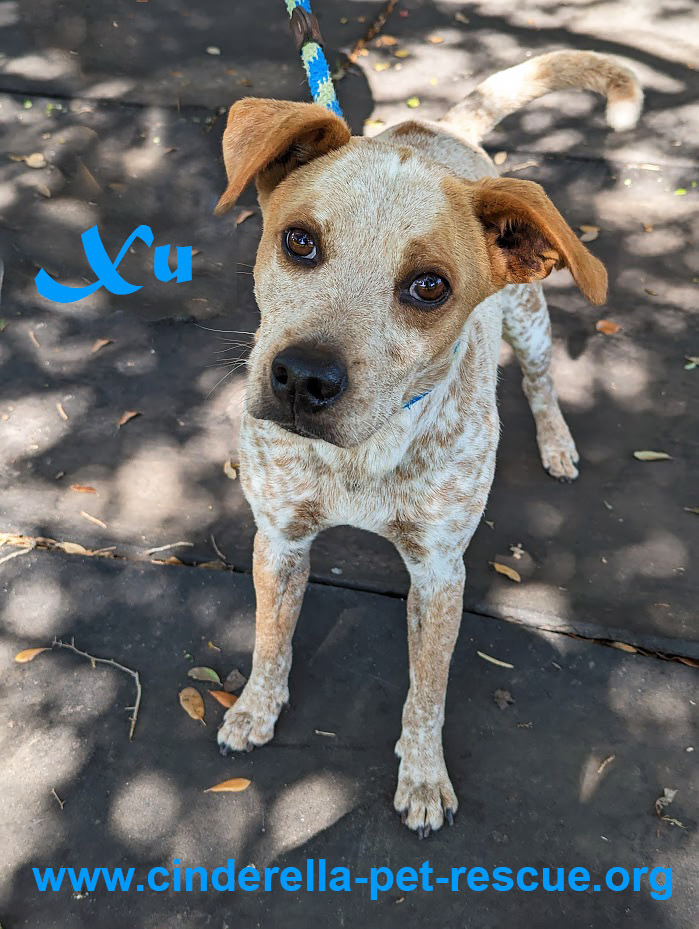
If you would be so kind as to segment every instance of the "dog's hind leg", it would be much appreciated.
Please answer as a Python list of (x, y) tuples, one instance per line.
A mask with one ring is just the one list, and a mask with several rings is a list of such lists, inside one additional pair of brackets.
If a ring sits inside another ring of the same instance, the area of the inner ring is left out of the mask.
[(301, 606), (309, 572), (309, 555), (312, 537), (296, 543), (279, 534), (268, 534), (258, 529), (254, 548), (253, 575), (257, 602), (255, 647), (250, 678), (240, 698), (227, 712), (218, 733), (218, 742), (222, 754), (249, 749), (266, 743), (272, 738), (279, 713), (289, 698), (288, 677), (292, 661), (292, 639)]
[(507, 286), (503, 292), (505, 299), (503, 323), (503, 336), (513, 348), (523, 374), (522, 385), (536, 423), (537, 441), (543, 466), (551, 476), (564, 481), (574, 480), (578, 475), (577, 464), (579, 457), (573, 438), (560, 410), (557, 394), (549, 371), (552, 351), (550, 319), (545, 298), (540, 283)]

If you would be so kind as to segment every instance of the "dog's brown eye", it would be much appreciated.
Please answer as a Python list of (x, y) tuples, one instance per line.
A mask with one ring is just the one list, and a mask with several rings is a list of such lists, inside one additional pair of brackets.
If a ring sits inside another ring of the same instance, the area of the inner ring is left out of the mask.
[(283, 235), (283, 242), (288, 253), (293, 257), (310, 261), (314, 261), (317, 257), (317, 246), (312, 236), (304, 230), (299, 228), (292, 228), (285, 231)]
[(449, 295), (449, 286), (446, 280), (437, 274), (431, 273), (425, 273), (414, 279), (409, 289), (409, 295), (416, 300), (425, 303), (435, 304), (443, 301)]

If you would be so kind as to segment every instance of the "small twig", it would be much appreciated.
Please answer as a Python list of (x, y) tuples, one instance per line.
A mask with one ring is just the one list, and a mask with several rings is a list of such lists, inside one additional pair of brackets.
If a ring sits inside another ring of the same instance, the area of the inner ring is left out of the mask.
[(229, 565), (228, 561), (225, 555), (221, 551), (218, 546), (216, 542), (213, 532), (210, 537), (211, 543), (214, 550), (219, 559), (228, 567)]
[(185, 541), (181, 541), (177, 542), (171, 543), (147, 550), (147, 554), (150, 555), (164, 551), (171, 548), (180, 547), (194, 547), (194, 543), (189, 542)]
[(368, 28), (365, 34), (356, 41), (352, 49), (347, 55), (344, 61), (342, 61), (333, 75), (333, 77), (337, 82), (343, 79), (351, 65), (355, 64), (362, 51), (365, 47), (381, 30), (397, 4), (397, 0), (387, 0), (384, 6), (379, 12)]
[(36, 546), (33, 544), (26, 548), (22, 548), (5, 556), (2, 558), (0, 558), (0, 565), (16, 557), (27, 554), (32, 551), (33, 551)]
[(51, 792), (54, 797), (58, 803), (61, 809), (62, 811), (65, 805), (65, 801), (60, 798), (57, 793), (55, 789), (52, 788)]
[(139, 673), (111, 659), (107, 659), (93, 656), (88, 653), (77, 648), (74, 643), (74, 638), (70, 643), (66, 643), (58, 639), (54, 639), (52, 646), (67, 649), (87, 659), (91, 662), (93, 668), (95, 668), (97, 663), (105, 664), (116, 668), (128, 674), (134, 679), (136, 688), (136, 699), (133, 707), (126, 707), (133, 712), (130, 720), (129, 741), (133, 740), (133, 736), (139, 712), (142, 694), (142, 688)]

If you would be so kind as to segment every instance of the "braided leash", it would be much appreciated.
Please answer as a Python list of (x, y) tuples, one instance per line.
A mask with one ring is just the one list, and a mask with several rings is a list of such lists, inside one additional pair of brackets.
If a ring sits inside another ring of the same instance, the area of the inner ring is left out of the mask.
[(313, 100), (329, 109), (342, 118), (343, 115), (337, 99), (329, 67), (322, 48), (323, 42), (317, 20), (311, 9), (310, 0), (285, 0), (290, 19), (291, 30), (302, 59)]

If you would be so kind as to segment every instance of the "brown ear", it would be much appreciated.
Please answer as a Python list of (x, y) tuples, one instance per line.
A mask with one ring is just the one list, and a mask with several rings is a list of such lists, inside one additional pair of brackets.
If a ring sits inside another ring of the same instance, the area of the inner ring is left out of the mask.
[(343, 145), (350, 139), (351, 133), (345, 122), (325, 107), (312, 103), (297, 103), (267, 99), (245, 98), (234, 104), (230, 109), (223, 139), (223, 155), (229, 184), (214, 209), (215, 215), (221, 215), (233, 206), (239, 195), (253, 178), (257, 179), (259, 193), (264, 196), (294, 168)]
[(523, 283), (545, 278), (556, 268), (567, 267), (582, 293), (592, 304), (601, 304), (606, 300), (607, 274), (603, 264), (589, 252), (576, 236), (547, 196), (541, 186), (533, 182), (511, 178), (485, 178), (474, 184), (474, 208), (485, 230), (486, 241), (495, 283), (500, 286), (510, 283)]

